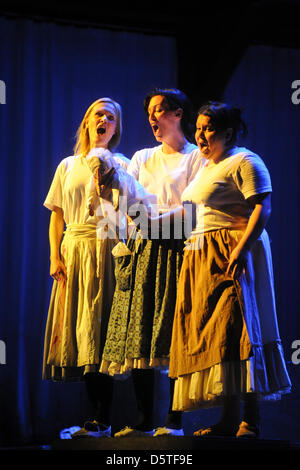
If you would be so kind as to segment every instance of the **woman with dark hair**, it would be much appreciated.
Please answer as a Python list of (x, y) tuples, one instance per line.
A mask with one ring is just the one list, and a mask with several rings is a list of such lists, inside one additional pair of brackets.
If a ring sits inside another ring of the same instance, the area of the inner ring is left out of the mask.
[(151, 99), (160, 96), (164, 97), (163, 101), (165, 106), (169, 111), (173, 111), (177, 112), (181, 109), (182, 111), (180, 123), (180, 127), (186, 139), (190, 142), (194, 142), (194, 136), (195, 128), (194, 121), (195, 115), (190, 102), (188, 98), (181, 90), (175, 89), (170, 89), (156, 88), (145, 97), (143, 105), (145, 113), (148, 115), (149, 111), (149, 106)]
[[(116, 289), (108, 329), (101, 370), (115, 376), (131, 372), (139, 411), (139, 422), (133, 427), (128, 426), (114, 435), (118, 437), (154, 434), (153, 426), (154, 367), (168, 366), (173, 318), (176, 299), (177, 284), (183, 253), (184, 242), (180, 224), (179, 235), (173, 227), (173, 234), (154, 239), (140, 238), (140, 232), (132, 234), (126, 246), (116, 248), (113, 252), (116, 257)], [(156, 89), (145, 98), (144, 105), (153, 133), (160, 145), (138, 151), (132, 157), (127, 171), (151, 193), (157, 197), (158, 211), (162, 213), (176, 208), (181, 202), (181, 194), (203, 165), (205, 161), (196, 146), (190, 141), (193, 137), (191, 130), (194, 126), (194, 118), (191, 105), (185, 94), (176, 89)], [(171, 405), (164, 427), (156, 430), (155, 435), (168, 434), (183, 435), (180, 412), (172, 412)], [(172, 402), (174, 381), (170, 380), (170, 393)]]
[[(219, 435), (246, 437), (257, 437), (259, 430), (258, 399), (277, 399), (290, 391), (291, 384), (286, 368), (277, 324), (270, 243), (265, 227), (270, 216), (272, 187), (269, 173), (262, 159), (250, 150), (235, 145), (240, 132), (245, 134), (246, 128), (241, 118), (240, 110), (220, 102), (209, 102), (201, 107), (198, 114), (195, 137), (198, 146), (208, 163), (182, 194), (183, 208), (189, 203), (195, 208), (196, 223), (186, 246), (179, 280), (171, 346), (169, 375), (176, 379), (173, 410), (189, 411), (203, 407), (222, 405), (222, 417), (218, 423), (207, 428), (198, 430), (193, 434), (198, 436)], [(240, 399), (244, 399), (244, 414), (240, 423)]]

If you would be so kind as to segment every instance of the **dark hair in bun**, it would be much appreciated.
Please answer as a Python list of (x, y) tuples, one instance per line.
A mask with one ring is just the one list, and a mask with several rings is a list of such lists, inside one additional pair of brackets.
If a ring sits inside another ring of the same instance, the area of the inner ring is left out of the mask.
[(143, 105), (145, 111), (148, 115), (148, 108), (151, 98), (158, 95), (163, 96), (168, 109), (171, 111), (175, 111), (176, 109), (181, 108), (183, 112), (181, 120), (181, 129), (185, 136), (190, 142), (194, 142), (195, 124), (195, 114), (191, 103), (189, 99), (185, 93), (178, 89), (174, 88), (156, 88), (149, 93), (148, 93), (144, 99)]
[(214, 127), (217, 133), (225, 132), (227, 128), (232, 128), (232, 135), (229, 144), (233, 146), (239, 137), (245, 137), (247, 133), (247, 127), (241, 116), (242, 112), (241, 108), (234, 107), (225, 103), (214, 101), (209, 101), (202, 105), (198, 111), (198, 115), (204, 115), (209, 116)]

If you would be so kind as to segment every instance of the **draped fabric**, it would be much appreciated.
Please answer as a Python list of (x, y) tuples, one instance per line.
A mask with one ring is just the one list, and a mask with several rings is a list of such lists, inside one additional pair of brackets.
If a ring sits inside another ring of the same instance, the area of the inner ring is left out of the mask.
[(81, 385), (53, 384), (41, 381), (44, 332), (52, 282), (49, 276), (49, 256), (48, 227), (50, 212), (42, 206), (60, 159), (73, 153), (74, 136), (88, 106), (97, 98), (108, 96), (120, 103), (123, 109), (123, 136), (118, 150), (130, 158), (137, 149), (154, 145), (154, 140), (143, 109), (143, 97), (153, 86), (176, 87), (177, 67), (175, 42), (172, 38), (52, 23), (0, 17), (0, 68), (1, 90), (5, 92), (5, 104), (0, 104), (0, 171), (1, 243), (0, 264), (2, 273), (1, 296), (0, 339), (6, 353), (5, 365), (0, 363), (0, 445), (43, 440), (45, 436), (57, 437), (61, 427), (82, 424), (81, 420), (88, 418), (81, 409), (85, 406), (85, 393)]

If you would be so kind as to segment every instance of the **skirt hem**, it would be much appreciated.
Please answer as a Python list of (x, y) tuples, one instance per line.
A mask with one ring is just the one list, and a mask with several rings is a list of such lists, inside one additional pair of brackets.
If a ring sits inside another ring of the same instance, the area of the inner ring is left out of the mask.
[(253, 348), (253, 354), (249, 359), (242, 361), (223, 362), (206, 369), (181, 376), (176, 379), (173, 406), (173, 410), (190, 411), (200, 408), (218, 406), (224, 396), (241, 395), (248, 393), (257, 393), (260, 400), (269, 401), (273, 401), (281, 399), (282, 395), (291, 392), (291, 384), (283, 358), (282, 344), (278, 341), (267, 344), (262, 347), (257, 347)]
[(119, 363), (114, 361), (102, 360), (100, 368), (100, 372), (112, 376), (117, 380), (125, 380), (131, 375), (132, 369), (147, 369), (168, 370), (169, 364), (169, 358), (154, 358), (150, 360), (146, 358), (141, 358), (137, 359), (131, 358), (126, 359), (124, 364)]

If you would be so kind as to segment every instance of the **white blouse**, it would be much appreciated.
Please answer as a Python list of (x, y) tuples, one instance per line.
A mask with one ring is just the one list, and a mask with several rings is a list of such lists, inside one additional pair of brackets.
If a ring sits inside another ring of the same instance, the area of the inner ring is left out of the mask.
[(63, 209), (63, 214), (66, 224), (92, 224), (97, 225), (99, 218), (95, 212), (91, 217), (87, 210), (87, 202), (90, 195), (92, 174), (87, 162), (88, 155), (100, 155), (114, 162), (117, 167), (119, 165), (126, 169), (130, 160), (121, 154), (114, 154), (105, 149), (97, 148), (91, 150), (86, 158), (80, 155), (68, 156), (60, 162), (56, 170), (53, 180), (46, 198), (44, 202), (45, 207), (52, 210), (56, 207)]
[(183, 191), (196, 175), (199, 169), (204, 165), (206, 161), (201, 154), (198, 148), (193, 143), (187, 143), (181, 152), (167, 154), (162, 151), (162, 145), (137, 151), (133, 156), (128, 167), (128, 172), (145, 187), (148, 192), (157, 196), (157, 203), (160, 212), (168, 211), (173, 209), (181, 204), (181, 196)]
[(191, 202), (196, 210), (196, 227), (192, 233), (194, 234), (224, 228), (229, 228), (237, 230), (244, 229), (247, 224), (251, 211), (247, 199), (254, 195), (272, 192), (272, 187), (269, 173), (262, 159), (257, 155), (245, 148), (235, 147), (225, 159), (218, 163), (208, 162), (182, 194), (182, 203), (186, 203)]

